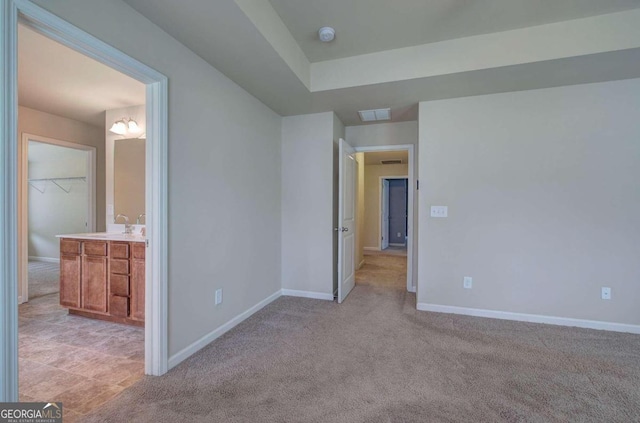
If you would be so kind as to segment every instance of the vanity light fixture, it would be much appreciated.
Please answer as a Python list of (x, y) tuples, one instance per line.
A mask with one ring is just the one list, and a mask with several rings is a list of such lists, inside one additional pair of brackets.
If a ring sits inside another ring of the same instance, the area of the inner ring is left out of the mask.
[(125, 135), (129, 133), (136, 133), (140, 132), (140, 128), (136, 121), (130, 118), (123, 118), (116, 121), (112, 126), (109, 131), (118, 135)]

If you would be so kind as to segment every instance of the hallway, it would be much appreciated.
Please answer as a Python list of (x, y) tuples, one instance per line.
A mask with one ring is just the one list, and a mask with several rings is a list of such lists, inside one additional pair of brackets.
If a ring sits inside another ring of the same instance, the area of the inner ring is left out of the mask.
[(406, 248), (405, 255), (391, 254), (387, 254), (386, 251), (378, 252), (367, 252), (364, 257), (365, 261), (364, 265), (356, 272), (356, 285), (369, 286), (377, 288), (381, 288), (399, 290), (406, 290), (407, 266)]

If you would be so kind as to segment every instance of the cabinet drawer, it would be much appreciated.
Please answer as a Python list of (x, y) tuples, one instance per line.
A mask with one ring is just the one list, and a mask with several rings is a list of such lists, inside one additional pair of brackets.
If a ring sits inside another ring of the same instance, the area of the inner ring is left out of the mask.
[(113, 274), (122, 274), (126, 275), (129, 274), (129, 260), (118, 259), (114, 259), (110, 261), (110, 272)]
[(122, 317), (128, 317), (129, 313), (129, 298), (115, 295), (111, 295), (109, 303), (109, 311), (110, 315)]
[(110, 257), (118, 259), (119, 258), (124, 259), (128, 259), (129, 257), (129, 243), (118, 243), (112, 242), (111, 244), (110, 253)]
[(110, 293), (113, 295), (123, 296), (125, 297), (129, 296), (130, 292), (129, 287), (129, 276), (112, 274), (110, 277)]
[(60, 239), (60, 253), (63, 254), (73, 255), (77, 255), (81, 254), (81, 242), (76, 240), (68, 239)]
[(145, 243), (143, 242), (134, 242), (136, 243), (132, 243), (132, 254), (133, 258), (140, 259), (144, 259), (145, 257)]
[(98, 242), (88, 241), (90, 242), (84, 241), (84, 255), (101, 256), (107, 256), (107, 242)]

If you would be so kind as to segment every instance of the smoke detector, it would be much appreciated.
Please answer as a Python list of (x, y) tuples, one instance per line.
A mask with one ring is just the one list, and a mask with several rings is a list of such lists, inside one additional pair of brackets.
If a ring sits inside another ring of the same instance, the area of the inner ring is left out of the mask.
[(335, 31), (333, 28), (329, 27), (322, 27), (318, 32), (318, 34), (320, 41), (325, 42), (330, 42), (334, 40), (335, 36)]

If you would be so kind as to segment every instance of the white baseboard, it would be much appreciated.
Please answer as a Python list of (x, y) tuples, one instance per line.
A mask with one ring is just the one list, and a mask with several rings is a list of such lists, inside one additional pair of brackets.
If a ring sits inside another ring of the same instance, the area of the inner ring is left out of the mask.
[(36, 256), (28, 256), (28, 260), (31, 261), (43, 262), (52, 263), (60, 263), (60, 262), (59, 258), (38, 257)]
[(559, 317), (491, 310), (470, 308), (424, 303), (417, 303), (417, 309), (421, 311), (426, 311), (442, 313), (457, 314), (479, 317), (518, 321), (556, 325), (602, 330), (640, 334), (640, 325), (636, 325), (608, 322)]
[(282, 296), (289, 296), (307, 298), (325, 300), (333, 301), (334, 296), (331, 294), (309, 291), (293, 290), (287, 289), (282, 289)]
[(365, 260), (363, 259), (358, 265), (356, 269), (357, 270), (358, 270), (365, 264)]
[(376, 247), (363, 247), (363, 250), (368, 251), (381, 251), (380, 248)]
[(400, 243), (389, 243), (389, 246), (400, 247), (406, 247), (406, 244)]
[(276, 292), (226, 323), (188, 346), (169, 358), (168, 365), (170, 370), (186, 359), (203, 348), (207, 345), (227, 332), (255, 313), (281, 296), (281, 291)]

